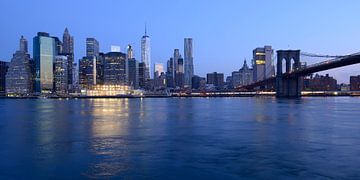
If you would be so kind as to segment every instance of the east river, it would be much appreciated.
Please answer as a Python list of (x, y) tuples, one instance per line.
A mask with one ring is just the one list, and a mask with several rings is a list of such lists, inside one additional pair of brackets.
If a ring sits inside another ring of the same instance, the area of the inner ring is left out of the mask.
[(242, 178), (285, 179), (295, 178), (308, 179), (360, 179), (360, 98), (352, 97), (307, 97), (300, 99), (279, 99), (268, 97), (241, 97), (237, 98), (155, 98), (131, 99), (0, 99), (0, 179), (85, 179), (89, 178), (116, 179), (238, 179)]

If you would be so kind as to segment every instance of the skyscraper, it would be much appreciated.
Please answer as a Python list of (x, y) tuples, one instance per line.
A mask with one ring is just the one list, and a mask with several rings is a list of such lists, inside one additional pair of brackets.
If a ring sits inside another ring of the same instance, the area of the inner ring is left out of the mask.
[(128, 85), (127, 81), (126, 66), (126, 54), (119, 52), (110, 52), (105, 54), (104, 55), (104, 84), (107, 85)]
[(48, 33), (42, 32), (40, 32), (34, 37), (33, 42), (33, 57), (35, 61), (35, 70), (36, 74), (35, 85), (35, 89), (37, 93), (52, 93), (53, 91), (53, 65), (56, 52), (55, 42), (54, 38), (50, 37)]
[(34, 78), (33, 74), (32, 59), (31, 61), (30, 56), (27, 52), (27, 40), (22, 36), (21, 35), (20, 44), (20, 48), (13, 56), (9, 65), (8, 71), (6, 75), (6, 94), (9, 95), (29, 95), (33, 93), (33, 76)]
[(87, 38), (86, 41), (86, 56), (97, 56), (95, 57), (99, 56), (99, 42), (94, 38)]
[(255, 82), (269, 78), (275, 75), (275, 68), (273, 60), (273, 50), (271, 46), (265, 46), (263, 47), (254, 49), (253, 52), (253, 69), (254, 77), (253, 77)]
[(134, 58), (134, 53), (131, 45), (129, 44), (127, 47), (127, 59), (131, 59)]
[(127, 67), (126, 69), (127, 73), (127, 77), (128, 85), (132, 86), (135, 88), (133, 89), (138, 89), (139, 85), (138, 70), (138, 63), (136, 59), (134, 58), (129, 58), (131, 59), (127, 59)]
[(150, 45), (150, 38), (147, 34), (147, 30), (145, 25), (145, 34), (141, 39), (141, 63), (142, 61), (145, 65), (145, 75), (144, 73), (145, 80), (146, 80), (150, 79), (152, 75), (151, 74), (151, 67), (150, 69), (151, 61), (151, 57), (150, 50), (151, 52)]
[[(55, 55), (54, 68), (54, 89), (57, 94), (67, 94), (68, 90), (68, 77), (69, 79), (68, 72), (68, 61), (67, 56), (57, 55), (56, 57)], [(71, 76), (70, 77), (71, 79)]]
[(88, 57), (83, 57), (79, 62), (79, 83), (81, 88), (84, 89), (88, 89), (92, 87), (94, 85), (96, 85), (96, 75), (97, 77), (96, 70), (96, 57), (94, 56), (90, 56)]
[(73, 80), (74, 56), (74, 40), (73, 36), (71, 36), (67, 28), (65, 28), (65, 30), (63, 34), (63, 46), (62, 55), (66, 55), (67, 57), (68, 63), (67, 61), (68, 68), (67, 66), (68, 78), (68, 83), (69, 89), (71, 89), (73, 88), (73, 84), (74, 78)]
[(194, 75), (193, 57), (193, 42), (192, 38), (185, 38), (184, 41), (184, 85), (188, 87), (191, 87), (192, 82), (192, 78)]

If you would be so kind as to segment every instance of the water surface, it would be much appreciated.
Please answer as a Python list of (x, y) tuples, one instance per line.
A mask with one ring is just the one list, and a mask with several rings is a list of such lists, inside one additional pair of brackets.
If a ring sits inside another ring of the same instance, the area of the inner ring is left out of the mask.
[(299, 178), (342, 179), (360, 179), (360, 98), (341, 97), (331, 98), (280, 99), (272, 98), (170, 98), (148, 99), (75, 99), (67, 100), (45, 99), (0, 99), (0, 179), (65, 179), (99, 178), (146, 179), (187, 179), (192, 178), (217, 179), (262, 178), (271, 179), (301, 177)]

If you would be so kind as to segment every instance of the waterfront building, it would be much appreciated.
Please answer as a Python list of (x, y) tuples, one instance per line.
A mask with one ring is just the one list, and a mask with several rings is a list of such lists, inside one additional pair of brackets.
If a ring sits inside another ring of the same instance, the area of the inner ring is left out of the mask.
[(132, 87), (131, 86), (123, 85), (95, 85), (88, 89), (82, 90), (82, 95), (89, 96), (118, 96), (131, 95), (135, 95)]
[(194, 73), (193, 56), (193, 39), (191, 38), (185, 38), (184, 41), (184, 83), (185, 87), (190, 87), (191, 89), (192, 80), (193, 75), (194, 77)]
[(86, 41), (86, 56), (88, 57), (93, 56), (98, 57), (99, 55), (99, 42), (94, 38), (87, 38)]
[(232, 83), (232, 87), (234, 87), (234, 88), (246, 85), (253, 83), (253, 69), (249, 68), (245, 59), (244, 62), (243, 66), (240, 70), (232, 72), (231, 83)]
[(206, 84), (206, 78), (198, 76), (197, 77), (196, 75), (192, 77), (192, 89), (198, 90), (199, 89), (204, 89)]
[(22, 35), (20, 41), (20, 46), (19, 50), (14, 53), (10, 63), (8, 65), (8, 69), (6, 75), (6, 94), (9, 96), (24, 96), (31, 95), (34, 91), (34, 64), (32, 60), (30, 59), (30, 55), (26, 52), (28, 52), (27, 45), (27, 41)]
[(111, 52), (104, 54), (104, 84), (109, 85), (127, 85), (126, 63), (126, 54), (119, 52)]
[[(126, 67), (127, 73), (126, 72), (127, 76), (128, 85), (133, 87), (134, 89), (138, 89), (139, 87), (139, 73), (138, 71), (139, 69), (137, 60), (134, 58), (128, 58), (127, 61), (127, 69)], [(131, 57), (133, 56), (129, 56), (127, 57)]]
[(224, 85), (224, 74), (222, 73), (214, 72), (212, 73), (208, 73), (207, 76), (207, 84), (211, 84), (215, 86), (216, 89), (222, 89)]
[(337, 80), (332, 77), (329, 76), (329, 74), (324, 75), (326, 76), (316, 74), (316, 75), (309, 78), (304, 79), (304, 90), (317, 91), (336, 91), (337, 89)]
[(67, 56), (59, 55), (57, 56), (55, 56), (54, 67), (54, 89), (57, 94), (67, 94), (68, 92), (68, 58)]
[(44, 32), (40, 32), (34, 37), (33, 42), (33, 56), (35, 63), (35, 70), (36, 74), (35, 85), (35, 91), (38, 93), (52, 93), (53, 91), (53, 66), (54, 60), (56, 53), (55, 39), (49, 36), (49, 34)]
[(360, 91), (360, 75), (356, 76), (350, 76), (350, 91)]
[(97, 64), (95, 56), (91, 56), (87, 57), (83, 57), (83, 58), (79, 60), (79, 84), (81, 89), (89, 89), (91, 86), (96, 85), (96, 64)]
[(5, 95), (5, 91), (6, 79), (6, 75), (8, 68), (8, 63), (4, 61), (0, 61), (0, 96), (1, 96)]
[(67, 28), (65, 28), (63, 35), (63, 43), (62, 54), (60, 55), (64, 55), (67, 56), (67, 61), (68, 59), (67, 65), (68, 65), (67, 69), (68, 75), (68, 89), (72, 91), (74, 88), (74, 81), (76, 81), (77, 80), (73, 79), (74, 57), (74, 40), (73, 36), (71, 36)]
[(150, 79), (152, 75), (150, 66), (151, 64), (151, 53), (150, 42), (150, 38), (147, 34), (147, 30), (145, 25), (145, 33), (143, 37), (142, 35), (141, 42), (141, 62), (145, 64), (144, 71), (145, 69), (144, 76), (145, 80), (149, 80)]
[(253, 78), (254, 82), (259, 81), (275, 76), (275, 68), (273, 60), (273, 54), (274, 54), (273, 50), (271, 46), (265, 46), (263, 47), (254, 49), (253, 52)]

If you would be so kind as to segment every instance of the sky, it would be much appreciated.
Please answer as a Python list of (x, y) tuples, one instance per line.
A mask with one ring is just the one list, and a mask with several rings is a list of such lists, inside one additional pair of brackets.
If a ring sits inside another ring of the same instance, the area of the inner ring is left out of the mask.
[[(194, 45), (194, 62), (195, 74), (204, 76), (209, 72), (223, 72), (226, 76), (241, 68), (245, 58), (250, 64), (252, 57), (252, 49), (266, 45), (271, 45), (275, 50), (284, 49), (299, 49), (303, 52), (334, 55), (342, 55), (360, 52), (360, 1), (356, 0), (303, 0), (299, 1), (281, 0), (180, 0), (134, 0), (128, 1), (117, 0), (0, 0), (0, 60), (10, 61), (13, 53), (17, 50), (20, 36), (24, 35), (29, 41), (29, 49), (32, 54), (32, 39), (38, 31), (48, 32), (52, 36), (61, 37), (66, 26), (75, 40), (75, 56), (77, 60), (85, 55), (85, 37), (94, 37), (100, 42), (100, 51), (109, 52), (111, 45), (120, 45), (123, 52), (128, 44), (132, 44), (135, 51), (135, 57), (140, 61), (140, 41), (146, 23), (151, 42), (151, 63), (165, 63), (173, 54), (173, 49), (178, 48), (183, 53), (183, 42), (185, 37), (193, 37)], [(360, 75), (360, 64), (328, 71), (322, 72), (320, 74), (328, 73), (338, 79), (338, 82), (348, 83), (350, 75)], [(321, 61), (326, 59), (309, 59), (305, 58), (301, 60), (310, 64)]]

